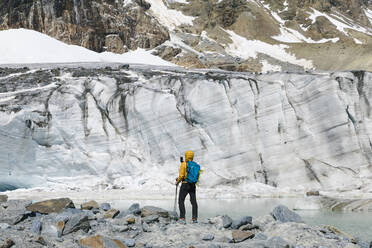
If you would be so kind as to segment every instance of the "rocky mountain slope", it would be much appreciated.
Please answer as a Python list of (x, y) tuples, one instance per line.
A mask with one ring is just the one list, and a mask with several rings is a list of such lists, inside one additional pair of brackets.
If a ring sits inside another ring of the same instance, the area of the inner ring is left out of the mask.
[(78, 0), (35, 0), (29, 1), (19, 0), (17, 1), (1, 1), (0, 6), (0, 29), (18, 28), (20, 27), (33, 29), (47, 34), (70, 44), (80, 45), (99, 52), (110, 51), (120, 53), (139, 47), (149, 49), (154, 49), (153, 53), (176, 64), (193, 68), (218, 68), (230, 70), (259, 72), (263, 71), (310, 70), (333, 70), (372, 69), (371, 49), (372, 45), (372, 2), (367, 0), (331, 0), (312, 1), (298, 0), (166, 0), (96, 0), (92, 1)]
[(52, 186), (65, 185), (81, 187), (102, 185), (129, 188), (148, 187), (154, 189), (168, 188), (177, 173), (178, 158), (187, 148), (195, 151), (197, 160), (205, 170), (202, 182), (203, 188), (213, 188), (218, 193), (217, 187), (228, 187), (237, 189), (240, 195), (249, 190), (249, 183), (260, 183), (275, 187), (299, 190), (321, 189), (330, 191), (360, 189), (367, 192), (371, 189), (372, 153), (372, 129), (371, 114), (372, 74), (364, 72), (316, 73), (276, 73), (264, 75), (245, 73), (208, 72), (173, 69), (135, 67), (131, 69), (94, 67), (95, 68), (2, 69), (0, 80), (0, 183), (15, 186)]

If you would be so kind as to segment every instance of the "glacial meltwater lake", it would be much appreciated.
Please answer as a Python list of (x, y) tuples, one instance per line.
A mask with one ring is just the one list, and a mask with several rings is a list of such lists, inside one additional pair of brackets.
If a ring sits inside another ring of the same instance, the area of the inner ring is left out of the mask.
[[(295, 206), (298, 201), (304, 202), (303, 199), (289, 198), (254, 198), (252, 199), (228, 200), (202, 199), (198, 200), (199, 216), (199, 220), (210, 218), (219, 215), (227, 214), (232, 218), (238, 218), (247, 215), (256, 217), (270, 213), (274, 207), (280, 204), (286, 205), (291, 209)], [(298, 210), (296, 211), (308, 225), (331, 225), (336, 227), (341, 230), (351, 234), (355, 237), (358, 237), (365, 241), (372, 242), (372, 212), (334, 212), (322, 210)], [(110, 202), (113, 207), (121, 210), (125, 210), (132, 204), (137, 202), (142, 206), (150, 205), (160, 207), (169, 210), (173, 210), (174, 204), (174, 200), (118, 200)], [(187, 220), (191, 219), (191, 205), (187, 197), (185, 202), (186, 210), (186, 216)]]

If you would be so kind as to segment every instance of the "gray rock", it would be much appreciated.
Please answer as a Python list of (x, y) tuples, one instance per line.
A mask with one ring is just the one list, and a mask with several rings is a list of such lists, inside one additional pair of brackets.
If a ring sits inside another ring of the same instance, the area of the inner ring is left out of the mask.
[(206, 247), (209, 248), (219, 248), (223, 247), (219, 244), (211, 243), (213, 244), (210, 244)]
[(111, 209), (111, 205), (108, 203), (103, 203), (100, 205), (100, 209), (105, 210), (103, 211), (107, 211)]
[(168, 214), (170, 219), (173, 220), (178, 220), (179, 218), (178, 213), (175, 211), (169, 211)]
[(169, 216), (169, 212), (168, 211), (161, 208), (156, 207), (152, 206), (146, 206), (141, 209), (141, 216), (144, 217), (152, 215), (159, 215), (161, 217), (167, 218)]
[(159, 217), (159, 215), (155, 215), (157, 214), (153, 215), (147, 216), (143, 218), (142, 217), (142, 221), (146, 223), (152, 223), (158, 221)]
[(120, 241), (122, 241), (126, 246), (130, 247), (134, 247), (135, 245), (135, 239), (120, 239)]
[(39, 235), (41, 234), (42, 224), (40, 220), (41, 219), (36, 219), (32, 221), (31, 228), (31, 232), (35, 233)]
[(142, 223), (142, 228), (144, 232), (150, 232), (150, 226), (145, 222)]
[(67, 222), (63, 230), (63, 235), (66, 235), (70, 233), (75, 232), (79, 230), (84, 230), (82, 231), (88, 232), (90, 228), (89, 220), (87, 215), (83, 213), (79, 214), (76, 214), (71, 217)]
[(290, 210), (285, 206), (284, 205), (280, 205), (276, 207), (275, 207), (272, 213), (271, 214), (274, 218), (276, 220), (284, 223), (285, 222), (291, 222), (304, 223), (304, 222), (300, 216), (296, 213)]
[(129, 230), (129, 227), (126, 225), (121, 226), (119, 225), (112, 225), (112, 230), (118, 232), (125, 232)]
[(229, 228), (232, 224), (233, 221), (232, 218), (227, 215), (223, 215), (222, 218), (222, 224), (224, 228)]
[(205, 235), (202, 237), (202, 240), (206, 241), (210, 241), (214, 239), (214, 235), (210, 233)]
[(260, 226), (251, 224), (247, 224), (242, 226), (238, 229), (244, 231), (256, 229), (259, 229), (259, 227)]
[(0, 223), (0, 229), (5, 230), (5, 229), (9, 229), (12, 227), (7, 223)]
[(140, 205), (137, 203), (132, 204), (129, 208), (128, 211), (130, 214), (138, 215), (142, 214), (141, 213)]
[(232, 222), (231, 227), (233, 229), (237, 229), (243, 225), (250, 224), (252, 224), (252, 217), (250, 216), (247, 216), (243, 217), (239, 219)]
[(254, 239), (257, 240), (266, 240), (269, 238), (263, 233), (258, 233), (257, 235), (256, 233)]
[(275, 237), (270, 238), (267, 242), (267, 246), (271, 248), (287, 248), (292, 246), (286, 241), (282, 238), (277, 236)]

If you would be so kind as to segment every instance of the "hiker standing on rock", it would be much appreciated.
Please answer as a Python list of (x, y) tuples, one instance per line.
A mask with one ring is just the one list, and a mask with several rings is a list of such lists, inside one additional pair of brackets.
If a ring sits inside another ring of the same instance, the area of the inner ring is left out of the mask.
[(188, 193), (190, 196), (190, 201), (192, 205), (192, 223), (197, 223), (198, 213), (198, 207), (196, 199), (196, 183), (198, 182), (200, 174), (200, 167), (197, 163), (193, 161), (194, 153), (190, 150), (185, 152), (185, 162), (181, 163), (179, 171), (179, 176), (176, 180), (177, 187), (179, 183), (182, 182), (178, 200), (180, 212), (180, 220), (185, 222), (185, 208), (184, 201)]

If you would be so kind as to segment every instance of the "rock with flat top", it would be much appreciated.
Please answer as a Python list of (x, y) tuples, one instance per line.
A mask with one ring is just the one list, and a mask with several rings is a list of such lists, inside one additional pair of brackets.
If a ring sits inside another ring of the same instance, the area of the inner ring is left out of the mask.
[(116, 217), (120, 212), (120, 211), (115, 209), (111, 209), (107, 211), (104, 215), (105, 218), (110, 218), (112, 219)]
[(146, 206), (141, 209), (141, 216), (144, 217), (152, 215), (157, 215), (161, 217), (167, 218), (169, 216), (169, 212), (168, 211), (161, 208), (156, 207), (152, 206)]
[(254, 233), (246, 231), (237, 230), (233, 230), (232, 232), (232, 236), (235, 243), (239, 243), (244, 241), (248, 239), (250, 239), (254, 237)]
[(25, 208), (29, 211), (40, 213), (42, 214), (59, 213), (68, 208), (75, 208), (74, 204), (71, 199), (67, 198), (61, 198), (57, 199), (53, 199), (39, 202), (32, 204)]
[(80, 239), (78, 242), (81, 248), (127, 248), (127, 246), (121, 241), (117, 239), (114, 239), (106, 237), (99, 235), (89, 237)]
[(81, 204), (81, 209), (86, 210), (98, 209), (99, 207), (98, 203), (96, 201), (92, 200), (93, 201), (84, 202), (86, 203)]

